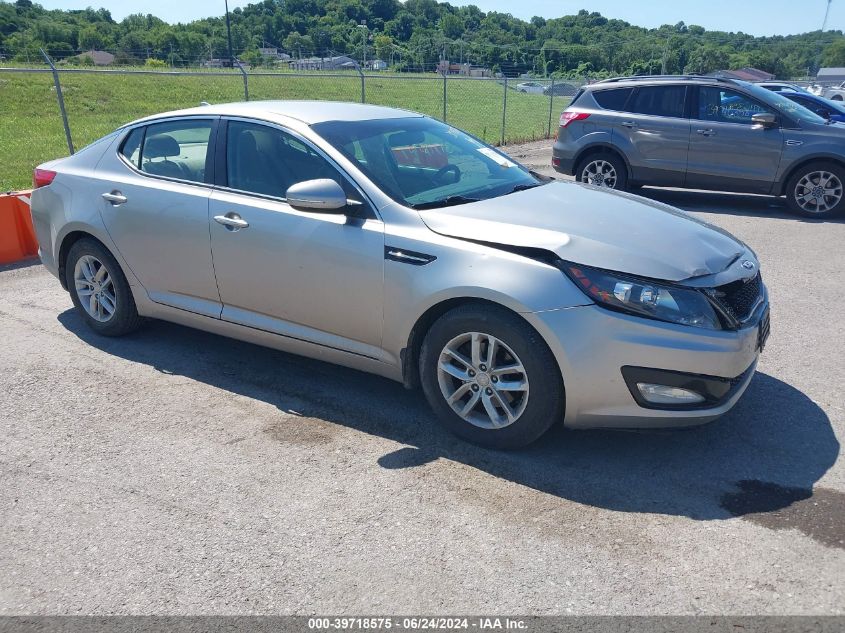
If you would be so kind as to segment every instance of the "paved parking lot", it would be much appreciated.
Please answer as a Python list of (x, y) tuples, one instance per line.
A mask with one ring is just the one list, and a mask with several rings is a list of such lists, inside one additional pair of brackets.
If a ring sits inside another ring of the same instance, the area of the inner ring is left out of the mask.
[[(0, 270), (0, 404), (3, 438), (0, 448), (0, 614), (217, 613), (618, 613), (845, 614), (845, 470), (839, 457), (845, 422), (845, 222), (807, 222), (788, 215), (782, 202), (762, 197), (646, 189), (644, 195), (679, 206), (736, 234), (757, 250), (772, 299), (772, 336), (750, 388), (733, 412), (709, 426), (683, 431), (624, 432), (556, 430), (530, 450), (502, 454), (464, 445), (436, 427), (422, 397), (386, 380), (164, 323), (153, 323), (134, 336), (117, 340), (98, 338), (86, 330), (57, 281), (37, 264)], [(548, 165), (549, 142), (509, 148), (529, 164)]]

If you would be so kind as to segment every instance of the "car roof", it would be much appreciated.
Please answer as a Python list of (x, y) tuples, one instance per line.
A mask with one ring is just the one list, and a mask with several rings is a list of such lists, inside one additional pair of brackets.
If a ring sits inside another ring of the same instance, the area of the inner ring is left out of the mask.
[(212, 115), (221, 116), (240, 116), (280, 122), (286, 119), (292, 119), (310, 125), (330, 121), (356, 121), (416, 117), (423, 117), (419, 113), (396, 108), (349, 102), (290, 100), (267, 100), (207, 105), (157, 114), (133, 121), (130, 125), (137, 123), (180, 116)]
[(746, 82), (722, 77), (714, 77), (698, 75), (644, 75), (640, 76), (619, 77), (603, 80), (584, 87), (588, 89), (598, 89), (623, 86), (625, 87), (643, 85), (689, 84), (691, 83), (708, 85), (723, 85), (744, 86), (751, 85)]

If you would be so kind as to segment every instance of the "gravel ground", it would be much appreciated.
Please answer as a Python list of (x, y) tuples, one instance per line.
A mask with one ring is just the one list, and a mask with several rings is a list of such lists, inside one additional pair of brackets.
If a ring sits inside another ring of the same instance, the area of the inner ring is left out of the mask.
[[(536, 447), (513, 454), (491, 452), (461, 444), (435, 426), (421, 396), (382, 379), (160, 322), (124, 340), (100, 339), (86, 330), (58, 282), (37, 264), (0, 270), (0, 403), (4, 440), (0, 448), (0, 614), (490, 613), (581, 614), (845, 614), (845, 469), (838, 458), (845, 427), (843, 376), (845, 352), (845, 222), (806, 222), (787, 215), (782, 202), (762, 197), (646, 189), (645, 195), (679, 206), (735, 233), (758, 251), (772, 299), (772, 336), (749, 390), (732, 413), (706, 427), (682, 431), (626, 432), (555, 430)], [(549, 141), (508, 148), (519, 160), (544, 167), (549, 163)]]

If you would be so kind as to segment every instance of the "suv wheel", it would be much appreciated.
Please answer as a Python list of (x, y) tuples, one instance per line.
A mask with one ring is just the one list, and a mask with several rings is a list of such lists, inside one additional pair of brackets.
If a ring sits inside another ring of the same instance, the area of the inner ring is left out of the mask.
[(787, 184), (786, 193), (788, 204), (792, 210), (806, 217), (821, 218), (831, 217), (840, 213), (845, 209), (845, 191), (842, 187), (845, 183), (845, 171), (837, 165), (821, 161), (806, 165), (792, 175)]
[(625, 190), (627, 183), (627, 171), (624, 163), (617, 155), (606, 152), (592, 154), (581, 160), (576, 169), (576, 178), (580, 182), (597, 186), (620, 190)]
[(104, 336), (119, 336), (132, 332), (140, 326), (142, 319), (138, 314), (128, 283), (117, 262), (108, 250), (97, 241), (90, 239), (80, 239), (71, 247), (66, 264), (66, 281), (73, 303), (91, 329)]
[(534, 442), (549, 429), (555, 421), (562, 420), (564, 397), (563, 386), (555, 359), (545, 343), (533, 328), (520, 317), (504, 309), (493, 306), (468, 305), (455, 308), (437, 320), (426, 335), (420, 353), (420, 373), (423, 390), (429, 403), (442, 423), (449, 431), (470, 442), (497, 449), (515, 449)]

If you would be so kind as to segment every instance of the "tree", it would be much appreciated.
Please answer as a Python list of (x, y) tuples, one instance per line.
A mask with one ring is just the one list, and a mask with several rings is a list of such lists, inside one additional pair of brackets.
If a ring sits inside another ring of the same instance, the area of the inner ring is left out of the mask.
[(841, 67), (845, 66), (845, 39), (838, 39), (826, 47), (823, 52), (822, 59), (823, 66), (830, 67)]
[(685, 72), (705, 74), (724, 69), (729, 65), (729, 53), (725, 50), (711, 45), (707, 45), (699, 48), (693, 52), (685, 69)]
[(445, 37), (453, 40), (460, 39), (465, 30), (463, 22), (458, 16), (450, 13), (446, 13), (442, 17), (439, 24), (442, 32)]
[(78, 38), (79, 47), (84, 50), (91, 50), (106, 48), (106, 39), (102, 32), (102, 30), (93, 25), (84, 27), (79, 33)]
[(314, 48), (312, 38), (307, 35), (302, 35), (297, 32), (291, 33), (284, 39), (283, 46), (293, 56), (298, 56), (312, 53)]

